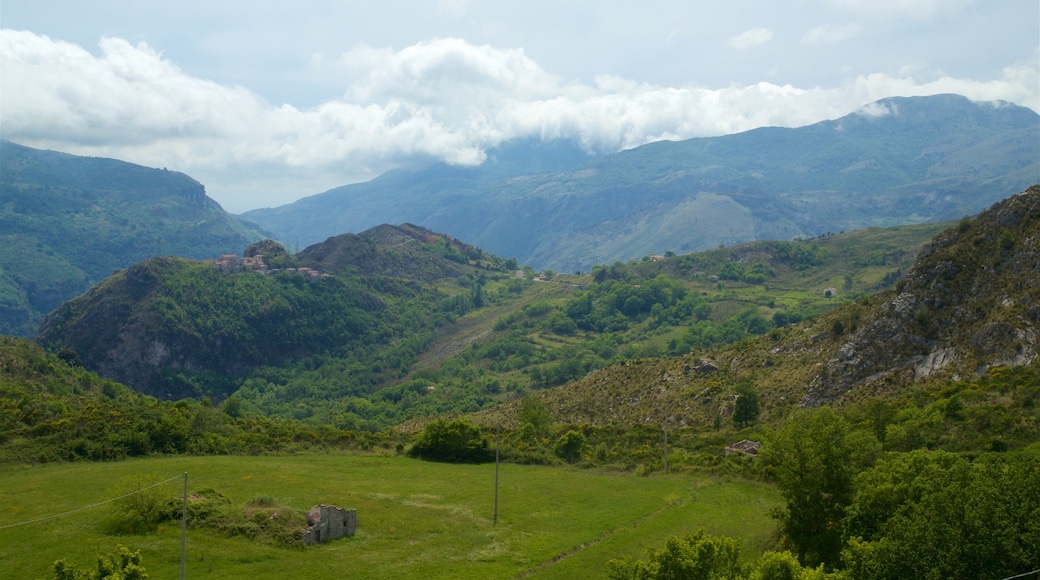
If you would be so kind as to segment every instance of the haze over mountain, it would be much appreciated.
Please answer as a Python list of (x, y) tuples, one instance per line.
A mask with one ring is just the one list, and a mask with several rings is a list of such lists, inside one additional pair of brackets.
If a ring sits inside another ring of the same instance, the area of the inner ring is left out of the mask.
[[(686, 252), (760, 239), (787, 239), (866, 227), (954, 219), (984, 209), (1008, 191), (1019, 191), (1040, 180), (1040, 116), (1030, 109), (1002, 102), (974, 102), (955, 94), (881, 100), (845, 117), (798, 128), (763, 128), (732, 135), (652, 144), (586, 161), (573, 152), (560, 157), (558, 167), (539, 170), (537, 162), (522, 168), (512, 165), (512, 154), (530, 155), (530, 143), (501, 151), (496, 160), (473, 170), (438, 165), (419, 171), (398, 170), (366, 183), (343, 186), (281, 207), (247, 212), (242, 216), (266, 227), (290, 244), (306, 245), (332, 235), (367, 229), (377, 224), (409, 222), (456, 236), (498, 255), (509, 256), (536, 267), (568, 271), (669, 251)], [(566, 144), (555, 144), (557, 150), (568, 151)]]
[(205, 186), (183, 173), (145, 167), (112, 159), (81, 157), (58, 152), (33, 149), (4, 140), (0, 142), (0, 243), (4, 249), (0, 254), (0, 334), (31, 336), (44, 315), (65, 301), (79, 295), (115, 271), (157, 254), (205, 259), (241, 249), (250, 242), (264, 237), (259, 229), (227, 213), (205, 193)]

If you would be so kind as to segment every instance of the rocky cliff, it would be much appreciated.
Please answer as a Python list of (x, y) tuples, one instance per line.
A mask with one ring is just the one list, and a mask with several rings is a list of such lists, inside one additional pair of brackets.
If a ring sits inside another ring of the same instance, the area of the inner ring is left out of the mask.
[(832, 400), (858, 386), (873, 382), (916, 380), (940, 373), (953, 377), (985, 371), (989, 366), (1021, 366), (1037, 359), (1040, 342), (1040, 186), (1034, 186), (999, 203), (972, 219), (964, 218), (957, 227), (939, 234), (921, 253), (916, 264), (894, 292), (873, 309), (848, 334), (837, 351), (816, 374), (802, 403), (814, 406)]

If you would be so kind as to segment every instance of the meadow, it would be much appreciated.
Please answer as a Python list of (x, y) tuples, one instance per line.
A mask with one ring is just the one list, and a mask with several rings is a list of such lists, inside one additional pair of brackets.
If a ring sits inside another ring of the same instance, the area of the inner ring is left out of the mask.
[[(358, 509), (358, 535), (308, 548), (278, 547), (240, 537), (226, 537), (206, 530), (189, 529), (187, 539), (187, 578), (247, 579), (313, 577), (402, 578), (545, 578), (602, 577), (608, 560), (627, 555), (642, 557), (647, 547), (661, 547), (667, 537), (699, 529), (740, 539), (742, 558), (755, 559), (769, 544), (777, 526), (767, 513), (782, 502), (776, 490), (768, 484), (689, 473), (647, 476), (587, 469), (502, 464), (500, 471), (499, 519), (494, 524), (494, 465), (457, 465), (426, 462), (397, 456), (342, 454), (303, 454), (283, 456), (161, 457), (112, 462), (89, 462), (6, 468), (0, 475), (0, 569), (7, 578), (49, 578), (54, 560), (65, 559), (72, 565), (89, 566), (98, 554), (112, 553), (121, 544), (140, 551), (150, 578), (177, 578), (180, 565), (180, 526), (171, 522), (148, 534), (115, 536), (104, 532), (101, 523), (112, 507), (105, 505), (26, 525), (11, 525), (73, 510), (112, 498), (129, 479), (148, 475), (162, 481), (187, 472), (189, 492), (213, 488), (239, 505), (262, 495), (301, 512), (320, 502)], [(182, 494), (181, 478), (163, 486), (171, 497)]]

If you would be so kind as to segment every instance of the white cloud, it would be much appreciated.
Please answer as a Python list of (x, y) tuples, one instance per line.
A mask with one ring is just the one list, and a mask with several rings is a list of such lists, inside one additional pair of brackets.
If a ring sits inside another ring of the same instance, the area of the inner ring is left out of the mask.
[(0, 131), (8, 138), (28, 145), (120, 159), (183, 171), (205, 183), (211, 195), (232, 211), (279, 204), (335, 186), (364, 179), (407, 162), (437, 159), (460, 165), (480, 164), (488, 148), (515, 137), (572, 138), (594, 151), (609, 152), (657, 140), (726, 134), (768, 125), (799, 126), (846, 114), (880, 98), (955, 92), (977, 100), (1007, 100), (1040, 110), (1038, 55), (1005, 68), (999, 79), (980, 81), (943, 76), (922, 83), (907, 75), (862, 74), (836, 87), (803, 87), (765, 82), (716, 88), (691, 86), (665, 87), (606, 74), (590, 84), (571, 82), (547, 72), (521, 50), (477, 46), (458, 39), (436, 39), (395, 50), (358, 46), (339, 59), (315, 58), (352, 81), (342, 97), (307, 108), (273, 105), (243, 87), (222, 85), (186, 74), (151, 46), (103, 37), (96, 55), (75, 45), (32, 33), (5, 29), (0, 37), (0, 98), (3, 104)]
[(772, 38), (773, 32), (767, 28), (757, 27), (745, 31), (737, 35), (730, 37), (728, 41), (729, 46), (737, 50), (746, 50), (757, 47), (766, 43)]
[(808, 31), (802, 36), (801, 41), (802, 45), (814, 46), (832, 44), (841, 42), (855, 36), (861, 31), (861, 27), (857, 24), (837, 24), (829, 23), (814, 28)]

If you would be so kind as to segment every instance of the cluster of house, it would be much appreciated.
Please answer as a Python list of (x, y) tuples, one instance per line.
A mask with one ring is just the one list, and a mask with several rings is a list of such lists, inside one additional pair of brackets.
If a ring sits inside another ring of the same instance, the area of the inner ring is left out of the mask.
[(235, 254), (223, 254), (213, 262), (215, 268), (226, 274), (245, 271), (256, 272), (262, 274), (276, 274), (282, 272), (300, 274), (306, 277), (315, 279), (330, 276), (310, 267), (288, 268), (281, 269), (269, 268), (263, 259), (263, 254), (258, 254), (251, 257), (239, 257)]

